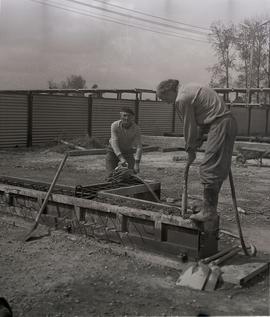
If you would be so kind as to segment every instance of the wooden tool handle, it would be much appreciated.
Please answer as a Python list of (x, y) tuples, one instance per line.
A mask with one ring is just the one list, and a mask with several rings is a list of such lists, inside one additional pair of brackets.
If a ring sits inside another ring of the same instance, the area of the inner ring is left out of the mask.
[(148, 190), (152, 195), (156, 202), (160, 202), (160, 200), (154, 191), (148, 183), (144, 181), (141, 177), (136, 174), (133, 174), (133, 177), (137, 178), (140, 181), (145, 185)]
[(211, 263), (211, 264), (216, 265), (218, 265), (222, 263), (228, 259), (233, 257), (235, 255), (240, 251), (238, 247), (234, 249), (228, 253), (216, 260), (212, 262)]
[(182, 210), (181, 215), (183, 216), (185, 215), (187, 211), (188, 199), (187, 200), (188, 196), (187, 190), (188, 184), (188, 176), (190, 165), (191, 164), (187, 162), (185, 167), (184, 174), (184, 183), (182, 189), (182, 204), (181, 202)]
[(209, 257), (203, 259), (200, 261), (206, 264), (212, 261), (217, 259), (233, 250), (238, 249), (238, 246), (233, 246), (235, 247), (229, 247), (224, 249)]
[(235, 213), (235, 216), (238, 230), (239, 234), (240, 242), (245, 255), (249, 255), (249, 253), (245, 244), (241, 227), (240, 219), (238, 210), (237, 206), (237, 202), (236, 198), (234, 182), (233, 183), (233, 178), (231, 169), (230, 168), (229, 175), (229, 179), (231, 190), (232, 200)]
[(53, 189), (58, 178), (69, 155), (69, 154), (67, 151), (66, 153), (60, 164), (52, 182), (47, 193), (40, 209), (35, 219), (34, 225), (26, 235), (24, 238), (24, 241), (28, 241), (30, 237), (33, 232), (38, 226), (39, 220), (46, 206)]

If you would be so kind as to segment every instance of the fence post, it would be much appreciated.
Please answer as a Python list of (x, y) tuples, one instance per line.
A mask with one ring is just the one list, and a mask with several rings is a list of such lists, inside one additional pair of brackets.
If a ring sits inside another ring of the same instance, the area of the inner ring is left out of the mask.
[(252, 110), (251, 112), (252, 109), (251, 105), (252, 99), (252, 94), (249, 90), (248, 103), (249, 101), (248, 108), (248, 136), (250, 136), (251, 120), (251, 114)]
[(135, 120), (136, 124), (139, 124), (139, 107), (140, 101), (138, 95), (138, 93), (136, 93), (135, 106)]
[(250, 136), (251, 121), (251, 109), (252, 111), (250, 104), (248, 107), (248, 132), (247, 130), (248, 136)]
[(89, 95), (88, 98), (88, 136), (91, 137), (92, 137), (92, 110), (93, 100), (92, 95)]
[(269, 109), (266, 109), (266, 119), (265, 132), (265, 136), (268, 136), (268, 132), (270, 132), (270, 129), (268, 129), (269, 121)]
[(172, 121), (172, 133), (175, 133), (175, 126), (176, 112), (176, 105), (174, 101), (173, 106)]
[(28, 91), (27, 100), (28, 107), (27, 110), (27, 147), (31, 147), (32, 145), (32, 136), (33, 112), (33, 95), (31, 91), (29, 93)]

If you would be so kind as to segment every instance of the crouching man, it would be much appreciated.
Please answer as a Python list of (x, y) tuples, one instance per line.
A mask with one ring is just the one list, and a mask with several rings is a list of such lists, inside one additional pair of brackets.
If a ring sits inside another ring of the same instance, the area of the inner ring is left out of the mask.
[(203, 210), (196, 214), (189, 216), (193, 220), (203, 222), (212, 220), (216, 217), (217, 213), (218, 196), (223, 182), (228, 176), (230, 169), (234, 143), (237, 131), (237, 126), (236, 121), (223, 101), (213, 89), (195, 84), (181, 85), (177, 79), (170, 79), (161, 82), (157, 88), (157, 96), (162, 100), (168, 103), (175, 103), (176, 109), (182, 118), (184, 127), (185, 149), (187, 153), (187, 159), (190, 164), (196, 159), (196, 151), (202, 144), (203, 131), (208, 130), (208, 135), (205, 147), (205, 152), (204, 157), (200, 165), (200, 179), (204, 188), (203, 197)]
[[(122, 166), (127, 167), (132, 170), (136, 173), (139, 173), (140, 161), (141, 161), (142, 151), (141, 134), (139, 126), (134, 121), (135, 117), (134, 113), (132, 109), (128, 107), (122, 107), (120, 113), (120, 119), (112, 123), (111, 128), (111, 137), (109, 141), (109, 145), (107, 149), (106, 160), (106, 168), (108, 179), (111, 176), (115, 168), (119, 165), (119, 161)], [(136, 148), (134, 157), (134, 147)]]

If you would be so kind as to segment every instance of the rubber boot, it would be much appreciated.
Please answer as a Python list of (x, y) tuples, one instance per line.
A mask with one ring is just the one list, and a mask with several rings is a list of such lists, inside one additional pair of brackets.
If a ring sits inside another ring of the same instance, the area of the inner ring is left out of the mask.
[(217, 208), (219, 191), (218, 189), (210, 188), (204, 188), (204, 199), (203, 210), (196, 214), (191, 215), (190, 218), (192, 220), (202, 222), (206, 222), (214, 219), (217, 215)]

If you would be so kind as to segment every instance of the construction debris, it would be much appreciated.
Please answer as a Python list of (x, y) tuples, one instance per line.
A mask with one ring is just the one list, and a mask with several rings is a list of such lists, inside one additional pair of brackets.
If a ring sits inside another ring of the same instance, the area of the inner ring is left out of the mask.
[(221, 251), (205, 259), (199, 261), (193, 265), (189, 267), (186, 271), (182, 273), (176, 283), (176, 285), (182, 286), (186, 286), (194, 289), (201, 290), (206, 290), (211, 291), (215, 290), (217, 284), (220, 278), (221, 274), (221, 269), (217, 266), (220, 264), (236, 255), (239, 251), (239, 249), (236, 245), (236, 247), (228, 248)]
[(248, 263), (233, 265), (226, 265), (222, 267), (222, 280), (225, 282), (234, 284), (239, 285), (243, 285), (251, 279), (256, 276), (260, 274), (269, 270), (269, 263), (263, 262), (256, 262), (252, 263)]
[(58, 141), (63, 144), (71, 147), (78, 150), (86, 150), (86, 148), (79, 146), (73, 143), (62, 140)]

